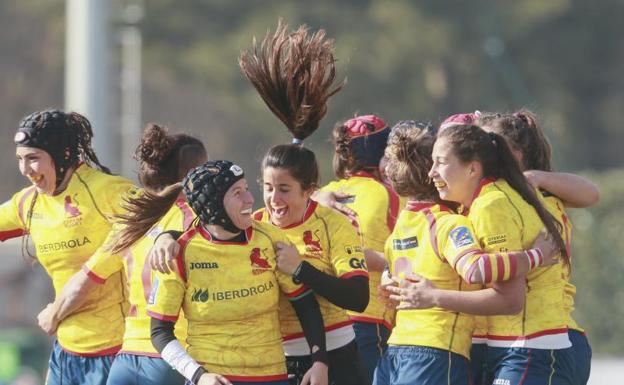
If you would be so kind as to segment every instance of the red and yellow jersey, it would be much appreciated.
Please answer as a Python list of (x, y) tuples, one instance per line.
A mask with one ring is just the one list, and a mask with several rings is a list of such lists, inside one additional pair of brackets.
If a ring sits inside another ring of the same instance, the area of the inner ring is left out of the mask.
[[(125, 320), (125, 330), (122, 349), (123, 353), (156, 357), (161, 357), (151, 343), (150, 326), (151, 318), (147, 313), (147, 303), (151, 289), (151, 284), (153, 273), (147, 257), (156, 237), (165, 229), (169, 230), (182, 231), (189, 228), (195, 216), (189, 205), (182, 199), (178, 199), (166, 215), (141, 239), (128, 250), (118, 254), (110, 254), (104, 251), (96, 253), (85, 265), (89, 272), (103, 281), (122, 269), (125, 271), (127, 281), (129, 285), (129, 296), (130, 308)], [(182, 311), (175, 327), (175, 334), (178, 340), (185, 344), (187, 333), (187, 321)], [(116, 235), (111, 233), (112, 238), (117, 239)]]
[[(566, 244), (568, 253), (571, 257), (571, 246), (572, 224), (565, 211), (565, 207), (562, 201), (557, 197), (551, 194), (544, 192), (543, 195), (545, 203), (545, 206), (549, 211), (561, 225), (561, 234)], [(565, 281), (564, 292), (564, 308), (567, 314), (567, 324), (568, 328), (576, 330), (580, 332), (585, 332), (572, 317), (572, 313), (575, 308), (575, 301), (576, 289), (575, 285), (571, 282), (570, 269), (563, 267), (563, 277)]]
[[(312, 200), (307, 208), (302, 221), (281, 229), (291, 243), (295, 245), (303, 259), (324, 273), (341, 278), (347, 278), (359, 275), (368, 277), (360, 240), (355, 229), (351, 224), (349, 218), (331, 209), (319, 205)], [(316, 296), (318, 301), (325, 325), (327, 345), (329, 351), (345, 345), (354, 338), (352, 323), (345, 310), (334, 305), (322, 296)], [(288, 355), (309, 355), (309, 349), (303, 337), (302, 328), (294, 311), (284, 297), (280, 301), (280, 321), (285, 350)], [(264, 208), (254, 213), (254, 218), (270, 224), (269, 214)]]
[[(352, 197), (341, 202), (356, 212), (356, 219), (362, 241), (363, 247), (380, 252), (384, 252), (384, 245), (393, 228), (400, 211), (405, 203), (405, 199), (401, 199), (391, 187), (383, 183), (368, 173), (360, 172), (347, 179), (331, 182), (320, 190), (325, 191), (334, 191), (352, 195)], [(378, 299), (378, 289), (381, 279), (381, 272), (369, 271), (369, 283), (370, 297), (369, 304), (365, 311), (361, 313), (350, 311), (346, 311), (353, 321), (384, 324), (388, 328), (392, 327), (395, 312), (386, 308), (383, 302)]]
[[(466, 291), (478, 290), (482, 286), (467, 284), (454, 268), (459, 259), (468, 253), (481, 251), (469, 219), (457, 214), (445, 207), (437, 204), (410, 201), (400, 214), (393, 232), (386, 242), (385, 252), (391, 275), (403, 278), (415, 273), (428, 279), (439, 289)], [(426, 346), (450, 351), (469, 358), (473, 328), (473, 316), (436, 307), (431, 309), (397, 310), (395, 326), (388, 342), (391, 345), (403, 345)]]
[[(519, 314), (511, 316), (495, 316), (487, 317), (488, 330), (487, 335), (487, 344), (496, 347), (522, 347), (542, 349), (557, 349), (571, 346), (568, 336), (566, 315), (563, 298), (564, 284), (562, 263), (551, 266), (536, 268), (526, 275), (527, 288), (525, 306)], [(533, 207), (528, 203), (502, 179), (496, 180), (484, 179), (470, 207), (468, 216), (471, 220), (480, 244), (486, 252), (493, 252), (530, 249), (535, 239), (544, 225)]]
[[(52, 196), (35, 193), (34, 187), (25, 188), (0, 207), (0, 240), (24, 234), (26, 228), (30, 227), (30, 236), (35, 247), (38, 260), (51, 278), (57, 295), (69, 280), (97, 250), (107, 237), (112, 227), (112, 216), (123, 212), (121, 205), (123, 195), (137, 193), (131, 182), (121, 177), (108, 175), (83, 164), (74, 171), (66, 189), (60, 194)], [(120, 271), (90, 293), (81, 311), (71, 315), (61, 322), (57, 331), (58, 341), (65, 350), (82, 355), (93, 356), (111, 354), (120, 349), (124, 328), (124, 319), (127, 308), (123, 275)], [(36, 199), (29, 219), (28, 213), (36, 194)], [(25, 226), (29, 220), (30, 226)]]
[(193, 227), (179, 239), (181, 249), (177, 258), (178, 274), (166, 274), (156, 273), (148, 303), (148, 313), (151, 317), (173, 322), (177, 320), (179, 311), (183, 309), (188, 321), (188, 353), (209, 371), (224, 375), (233, 381), (254, 381), (285, 380), (287, 376), (278, 315), (280, 291), (292, 299), (302, 295), (306, 290), (303, 286), (295, 284), (290, 276), (280, 273), (276, 268), (275, 242), (289, 242), (282, 233), (270, 225), (254, 221), (252, 226), (246, 232), (246, 241), (238, 243), (215, 240), (201, 225)]

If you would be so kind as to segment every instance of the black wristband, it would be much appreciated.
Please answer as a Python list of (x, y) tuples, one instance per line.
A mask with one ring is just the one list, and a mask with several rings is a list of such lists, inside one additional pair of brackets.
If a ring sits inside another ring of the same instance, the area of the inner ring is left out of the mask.
[(208, 373), (203, 367), (199, 367), (195, 372), (192, 377), (191, 380), (192, 384), (197, 384), (203, 374)]
[(302, 282), (300, 276), (301, 273), (303, 268), (303, 264), (307, 262), (303, 261), (302, 261), (293, 272), (292, 277), (292, 281), (296, 284), (301, 284)]
[(170, 230), (166, 230), (168, 231), (163, 231), (157, 235), (155, 239), (154, 238), (154, 243), (156, 243), (156, 242), (161, 235), (167, 234), (171, 236), (177, 241), (181, 236), (184, 232), (182, 231)]
[(326, 350), (323, 350), (319, 349), (315, 352), (311, 353), (311, 359), (312, 363), (316, 362), (320, 362), (325, 364), (328, 365), (328, 355)]

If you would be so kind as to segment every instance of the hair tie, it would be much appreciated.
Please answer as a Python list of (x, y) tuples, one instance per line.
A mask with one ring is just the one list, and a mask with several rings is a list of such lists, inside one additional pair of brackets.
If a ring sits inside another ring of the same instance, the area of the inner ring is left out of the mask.
[(292, 140), (292, 144), (301, 146), (303, 145), (303, 141), (302, 139), (294, 138)]

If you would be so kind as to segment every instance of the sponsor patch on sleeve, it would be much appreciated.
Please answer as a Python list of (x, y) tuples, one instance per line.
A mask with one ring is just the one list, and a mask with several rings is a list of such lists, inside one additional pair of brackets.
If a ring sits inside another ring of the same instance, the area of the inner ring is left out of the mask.
[(451, 231), (449, 236), (455, 248), (460, 248), (471, 244), (475, 242), (470, 232), (466, 226), (462, 226), (456, 228)]
[(159, 286), (159, 278), (155, 277), (152, 283), (152, 287), (148, 300), (148, 305), (153, 305), (155, 304)]

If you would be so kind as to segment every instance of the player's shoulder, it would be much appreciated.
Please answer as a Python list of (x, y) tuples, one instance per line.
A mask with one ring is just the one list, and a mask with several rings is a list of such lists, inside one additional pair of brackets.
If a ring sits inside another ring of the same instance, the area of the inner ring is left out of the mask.
[(86, 164), (81, 164), (75, 172), (80, 181), (88, 185), (93, 190), (99, 191), (101, 189), (104, 194), (109, 195), (118, 191), (127, 191), (132, 195), (139, 194), (140, 189), (134, 185), (134, 183), (127, 178), (117, 175), (108, 174), (100, 170), (93, 168)]

